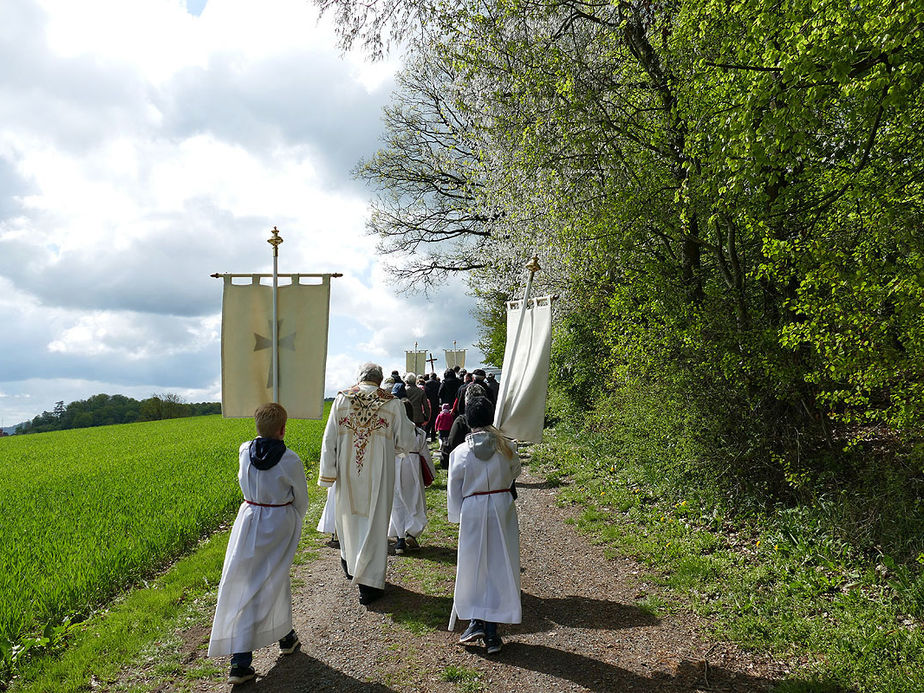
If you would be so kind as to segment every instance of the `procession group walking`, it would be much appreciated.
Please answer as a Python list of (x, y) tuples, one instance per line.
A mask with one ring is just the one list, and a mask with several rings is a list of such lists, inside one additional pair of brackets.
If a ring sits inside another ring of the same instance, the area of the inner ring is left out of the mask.
[[(515, 481), (521, 470), (515, 444), (493, 427), (498, 381), (481, 370), (446, 369), (441, 380), (434, 374), (392, 373), (386, 378), (380, 365), (367, 363), (360, 368), (356, 384), (338, 393), (332, 405), (322, 440), (318, 485), (329, 489), (317, 530), (330, 533), (345, 577), (357, 588), (359, 602), (367, 606), (386, 594), (386, 567), (391, 543), (397, 555), (419, 549), (427, 523), (426, 488), (437, 474), (429, 443), (439, 440), (439, 465), (447, 471), (447, 518), (459, 526), (456, 576), (452, 610), (446, 615), (451, 631), (459, 618), (469, 621), (458, 642), (466, 646), (483, 643), (489, 655), (503, 648), (497, 625), (521, 622), (519, 539)], [(254, 678), (252, 651), (277, 642), (282, 655), (293, 653), (301, 646), (292, 625), (290, 570), (307, 508), (307, 484), (301, 459), (284, 445), (286, 412), (278, 403), (260, 406), (255, 415), (258, 438), (240, 445), (238, 476), (244, 499), (234, 524), (224, 562), (209, 650), (209, 656), (232, 655), (228, 683), (237, 684)]]

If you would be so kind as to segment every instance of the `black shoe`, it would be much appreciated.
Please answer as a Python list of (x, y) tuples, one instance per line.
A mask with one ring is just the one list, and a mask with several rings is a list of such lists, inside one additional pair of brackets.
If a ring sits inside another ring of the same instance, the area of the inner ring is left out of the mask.
[(405, 553), (407, 547), (405, 539), (399, 537), (396, 542), (395, 547), (395, 553), (400, 555)]
[(359, 603), (363, 605), (367, 605), (373, 602), (383, 596), (384, 590), (361, 584), (359, 584), (359, 590), (360, 594), (359, 599)]
[(281, 655), (288, 655), (293, 653), (300, 648), (300, 642), (298, 636), (293, 629), (289, 634), (279, 641), (279, 650)]
[(338, 538), (336, 532), (331, 534), (331, 539), (327, 543), (328, 546), (332, 548), (340, 548), (340, 543)]
[(343, 571), (345, 575), (348, 580), (352, 580), (354, 578), (353, 577), (348, 571), (347, 563), (345, 559), (341, 557), (341, 564)]
[(485, 638), (485, 642), (487, 654), (494, 654), (500, 652), (502, 648), (503, 642), (500, 636), (495, 635)]
[(459, 644), (465, 644), (475, 642), (480, 640), (485, 637), (484, 624), (481, 620), (473, 619), (467, 628), (460, 637)]
[(421, 547), (415, 536), (410, 534), (406, 534), (405, 542), (407, 550), (417, 550)]
[(237, 685), (253, 679), (255, 678), (255, 670), (251, 667), (232, 666), (229, 672), (227, 683), (233, 685)]

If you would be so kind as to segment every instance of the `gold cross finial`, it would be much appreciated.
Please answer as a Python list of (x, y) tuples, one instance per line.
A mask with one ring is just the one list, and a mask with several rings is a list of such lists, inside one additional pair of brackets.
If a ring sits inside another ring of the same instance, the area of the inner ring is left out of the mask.
[(538, 272), (541, 268), (539, 264), (537, 256), (533, 256), (530, 260), (526, 265), (526, 269), (527, 269), (532, 273)]
[(273, 250), (274, 256), (278, 256), (278, 246), (284, 241), (279, 235), (278, 229), (274, 226), (272, 230), (272, 237), (266, 241), (273, 246)]

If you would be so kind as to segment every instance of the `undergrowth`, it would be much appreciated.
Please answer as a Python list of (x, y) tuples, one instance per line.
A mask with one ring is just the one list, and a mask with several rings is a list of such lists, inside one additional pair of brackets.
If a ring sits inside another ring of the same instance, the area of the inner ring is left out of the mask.
[(854, 690), (898, 693), (924, 690), (924, 635), (920, 629), (924, 606), (924, 579), (919, 562), (922, 518), (906, 493), (892, 497), (894, 517), (885, 516), (887, 499), (871, 490), (851, 495), (851, 486), (803, 496), (801, 501), (775, 499), (762, 493), (731, 494), (721, 475), (697, 475), (697, 460), (705, 451), (671, 418), (649, 403), (623, 399), (618, 406), (584, 418), (577, 427), (562, 419), (532, 451), (532, 470), (562, 483), (559, 502), (584, 506), (575, 524), (610, 551), (634, 557), (649, 567), (675, 607), (689, 606), (715, 624), (715, 635), (792, 663), (802, 683), (781, 684), (780, 691), (804, 690), (806, 676), (814, 690)]

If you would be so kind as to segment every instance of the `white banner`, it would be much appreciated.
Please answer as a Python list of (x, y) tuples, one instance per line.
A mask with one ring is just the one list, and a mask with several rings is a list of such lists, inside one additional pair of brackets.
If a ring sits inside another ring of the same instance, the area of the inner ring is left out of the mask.
[(427, 354), (426, 350), (419, 350), (415, 351), (406, 351), (406, 371), (418, 375), (422, 374), (426, 372), (427, 362), (426, 363)]
[(527, 311), (522, 310), (523, 301), (512, 301), (507, 303), (507, 335), (503, 365), (503, 373), (497, 403), (494, 425), (509, 437), (526, 442), (541, 442), (542, 438), (548, 385), (551, 339), (551, 296), (529, 299)]
[(453, 368), (457, 365), (461, 368), (465, 368), (465, 359), (466, 349), (456, 349), (454, 350), (444, 350), (447, 368)]
[[(329, 313), (330, 276), (292, 278), (293, 284), (278, 286), (278, 335), (279, 401), (292, 419), (321, 419), (323, 411)], [(259, 277), (253, 277), (250, 284), (233, 284), (231, 277), (225, 275), (222, 305), (221, 369), (222, 373), (222, 414), (229, 418), (252, 417), (257, 406), (273, 400), (272, 365), (272, 287), (259, 284)]]

